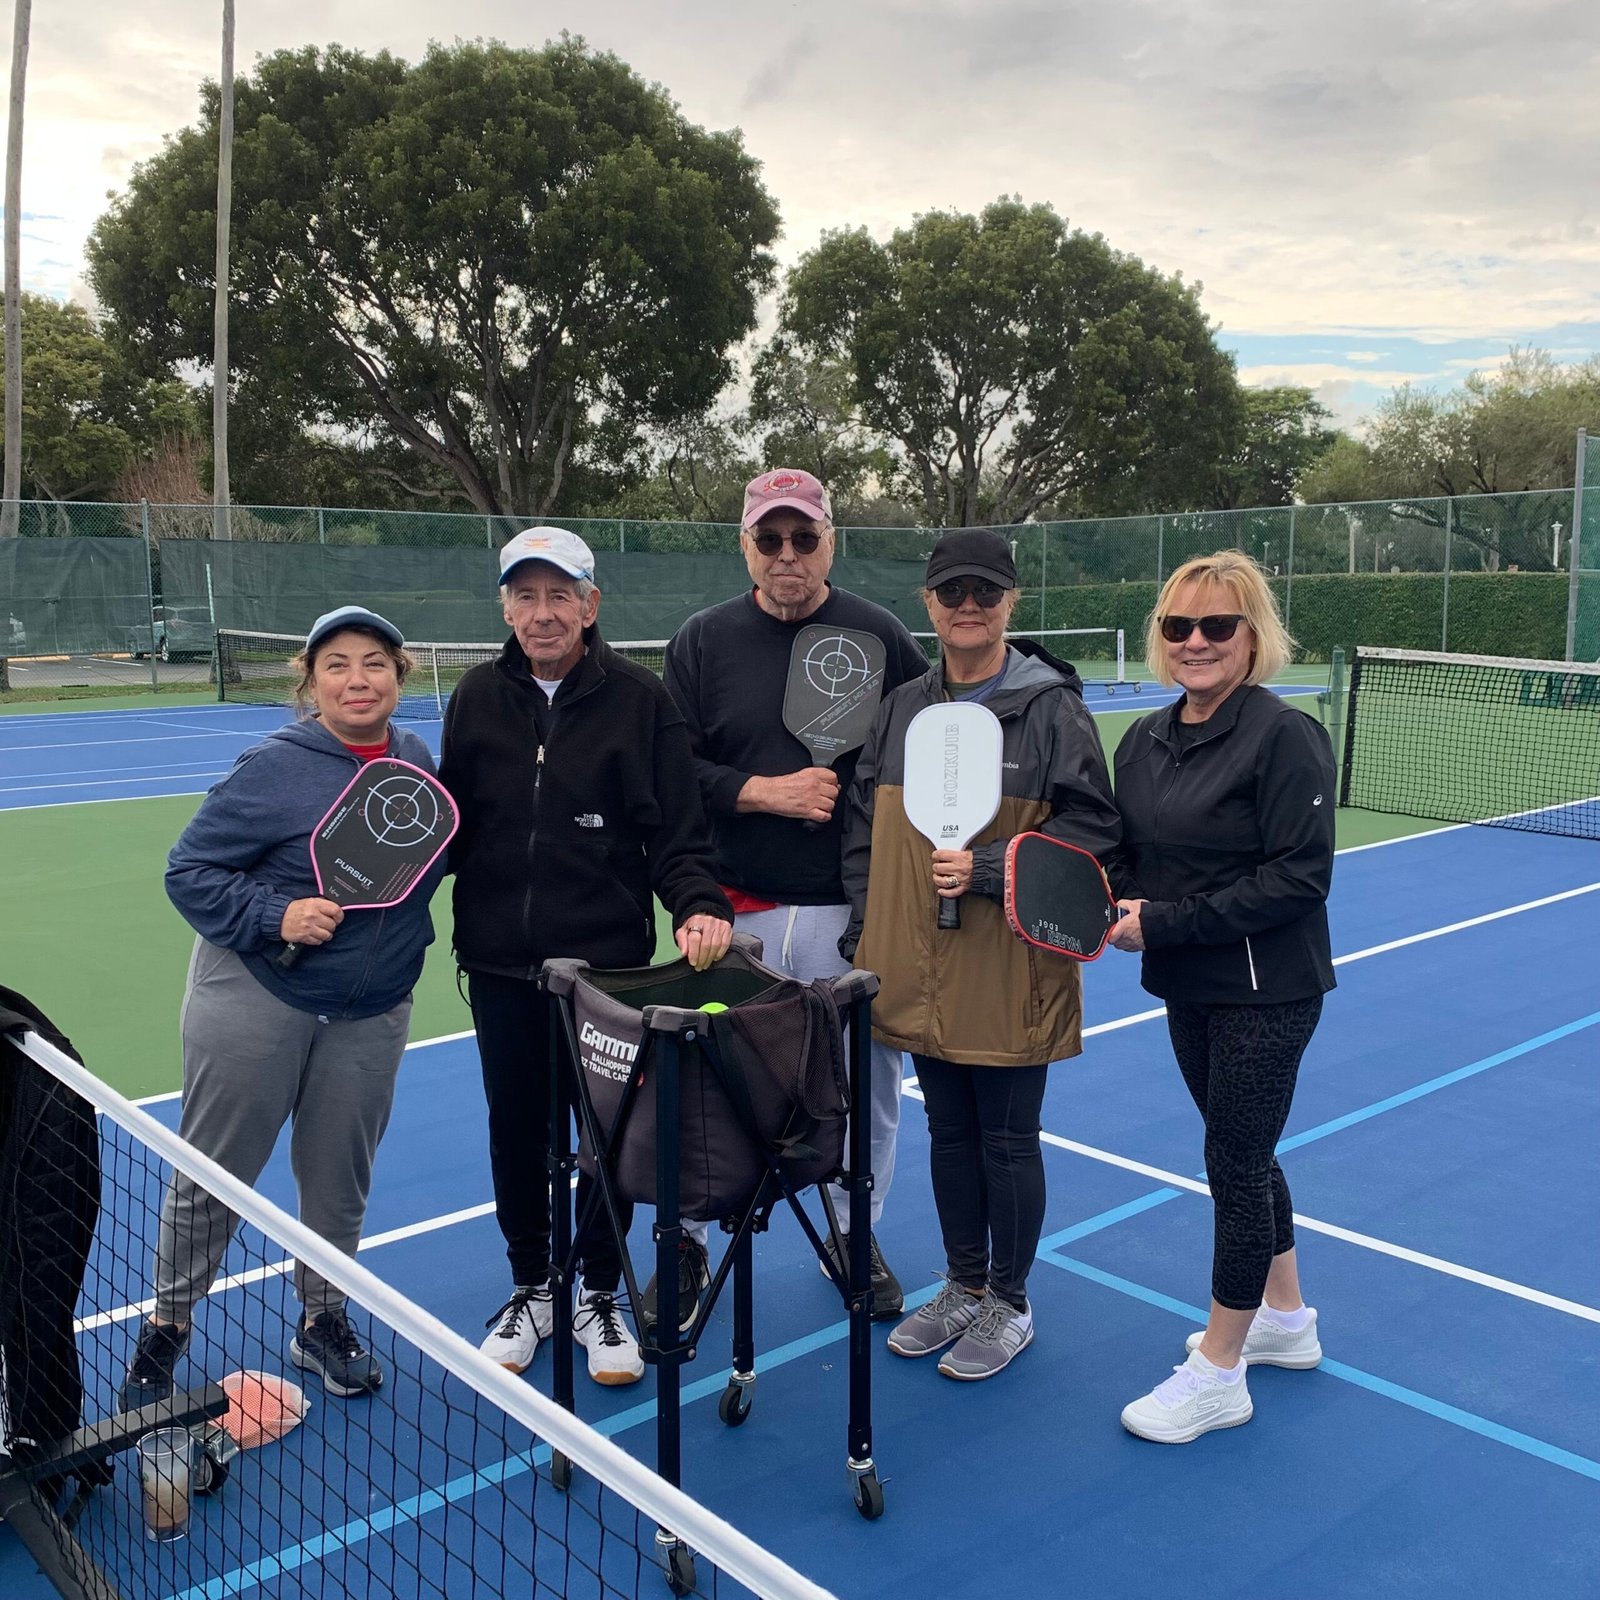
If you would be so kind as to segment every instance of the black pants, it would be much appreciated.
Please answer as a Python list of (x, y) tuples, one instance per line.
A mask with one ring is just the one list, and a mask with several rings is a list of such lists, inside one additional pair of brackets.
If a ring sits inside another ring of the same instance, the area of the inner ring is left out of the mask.
[[(551, 1199), (547, 1161), (550, 1139), (551, 1061), (549, 1057), (549, 999), (533, 982), (478, 972), (468, 972), (468, 988), (489, 1114), (490, 1154), (497, 1220), (505, 1238), (514, 1284), (544, 1284), (551, 1266)], [(586, 1289), (614, 1292), (621, 1278), (621, 1261), (603, 1206), (597, 1203), (579, 1261)], [(576, 1216), (584, 1217), (594, 1180), (579, 1173)], [(632, 1204), (618, 1196), (618, 1209), (624, 1229), (632, 1224)]]
[(932, 1186), (951, 1278), (970, 1289), (990, 1288), (1020, 1309), (1025, 1302), (1026, 1283), (1041, 1232), (1045, 1210), (1045, 1177), (1040, 1142), (1040, 1117), (1048, 1066), (1004, 1067), (970, 1066), (913, 1054), (913, 1061), (929, 1119)]
[(1205, 1123), (1205, 1167), (1214, 1202), (1213, 1298), (1224, 1308), (1251, 1311), (1260, 1305), (1273, 1258), (1295, 1248), (1291, 1196), (1274, 1151), (1290, 1112), (1300, 1062), (1320, 1017), (1323, 1001), (1320, 995), (1307, 999), (1264, 1005), (1214, 1005), (1168, 1002), (1169, 1031), (1180, 1069)]

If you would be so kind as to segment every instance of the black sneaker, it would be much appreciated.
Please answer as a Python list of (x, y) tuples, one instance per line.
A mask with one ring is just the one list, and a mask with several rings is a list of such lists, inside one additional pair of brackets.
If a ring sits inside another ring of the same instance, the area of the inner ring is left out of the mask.
[(158, 1323), (147, 1319), (141, 1329), (135, 1353), (119, 1393), (119, 1407), (125, 1413), (171, 1398), (174, 1391), (174, 1373), (177, 1362), (186, 1349), (190, 1335), (190, 1327)]
[[(687, 1234), (679, 1243), (678, 1270), (678, 1302), (681, 1332), (688, 1332), (693, 1326), (699, 1311), (701, 1297), (709, 1286), (710, 1278), (707, 1250), (692, 1236)], [(644, 1329), (653, 1328), (657, 1317), (657, 1277), (653, 1273), (642, 1294), (640, 1321)]]
[[(874, 1234), (870, 1239), (870, 1275), (869, 1284), (872, 1294), (871, 1320), (890, 1320), (900, 1318), (904, 1308), (903, 1289), (896, 1275), (886, 1262)], [(841, 1235), (837, 1241), (831, 1232), (824, 1242), (830, 1261), (848, 1282), (848, 1262), (838, 1248), (841, 1242), (848, 1248), (848, 1235)]]
[(321, 1376), (325, 1390), (334, 1396), (347, 1398), (377, 1390), (383, 1382), (383, 1371), (378, 1361), (363, 1345), (343, 1312), (328, 1311), (320, 1314), (309, 1322), (302, 1320), (290, 1345), (290, 1357), (297, 1367), (315, 1371)]

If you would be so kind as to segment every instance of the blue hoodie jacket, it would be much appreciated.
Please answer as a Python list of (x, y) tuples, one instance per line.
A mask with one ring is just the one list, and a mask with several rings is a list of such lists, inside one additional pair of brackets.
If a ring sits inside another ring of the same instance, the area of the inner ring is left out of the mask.
[[(281, 923), (289, 902), (318, 894), (309, 854), (310, 835), (362, 763), (316, 720), (283, 726), (241, 755), (228, 775), (211, 790), (171, 851), (165, 881), (168, 896), (185, 919), (205, 940), (236, 952), (263, 987), (293, 1008), (334, 1018), (353, 1019), (379, 1015), (402, 1001), (413, 989), (434, 934), (428, 904), (445, 871), (443, 857), (402, 903), (387, 910), (348, 910), (330, 942), (306, 949), (299, 963), (286, 974), (274, 962), (282, 950)], [(416, 734), (390, 726), (389, 755), (434, 773), (432, 754)]]

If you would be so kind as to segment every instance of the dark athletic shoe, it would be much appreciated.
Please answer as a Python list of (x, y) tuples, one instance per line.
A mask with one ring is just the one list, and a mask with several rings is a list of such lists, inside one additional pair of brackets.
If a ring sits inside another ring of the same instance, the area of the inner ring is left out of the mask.
[[(708, 1255), (704, 1247), (690, 1235), (686, 1235), (679, 1243), (678, 1266), (678, 1302), (680, 1331), (689, 1332), (699, 1312), (701, 1299), (710, 1284)], [(640, 1318), (641, 1327), (650, 1330), (656, 1323), (658, 1290), (657, 1278), (654, 1273), (643, 1291)]]
[[(872, 1320), (880, 1321), (898, 1319), (904, 1312), (903, 1289), (896, 1275), (886, 1262), (874, 1234), (870, 1240), (870, 1286), (872, 1293)], [(834, 1237), (830, 1234), (824, 1241), (830, 1259), (842, 1275), (848, 1280), (848, 1260), (840, 1252)], [(848, 1249), (848, 1235), (843, 1235), (843, 1243)]]
[(344, 1313), (328, 1311), (307, 1322), (302, 1320), (291, 1343), (290, 1356), (296, 1366), (319, 1374), (328, 1393), (342, 1399), (375, 1391), (383, 1383), (383, 1371), (378, 1361), (362, 1344)]
[(174, 1391), (174, 1370), (189, 1341), (190, 1328), (158, 1323), (147, 1319), (141, 1329), (135, 1353), (124, 1380), (119, 1397), (120, 1410), (132, 1411), (170, 1398)]

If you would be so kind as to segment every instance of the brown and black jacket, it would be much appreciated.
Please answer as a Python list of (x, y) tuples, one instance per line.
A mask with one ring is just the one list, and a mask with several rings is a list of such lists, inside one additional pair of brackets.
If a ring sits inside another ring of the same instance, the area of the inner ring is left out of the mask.
[(1004, 848), (1015, 834), (1037, 830), (1068, 841), (1102, 858), (1115, 852), (1121, 832), (1104, 754), (1075, 669), (1028, 640), (1009, 643), (1006, 673), (987, 703), (1002, 724), (1002, 798), (996, 819), (975, 840), (973, 888), (962, 899), (962, 927), (940, 931), (929, 867), (932, 848), (907, 820), (903, 800), (905, 731), (916, 713), (946, 697), (943, 664), (887, 697), (858, 760), (845, 823), (842, 878), (853, 912), (840, 952), (879, 976), (882, 990), (874, 1004), (874, 1033), (889, 1046), (970, 1065), (1003, 1066), (1035, 1065), (1073, 1056), (1081, 1050), (1081, 977), (1077, 963), (1026, 944), (1011, 934), (1002, 909)]

